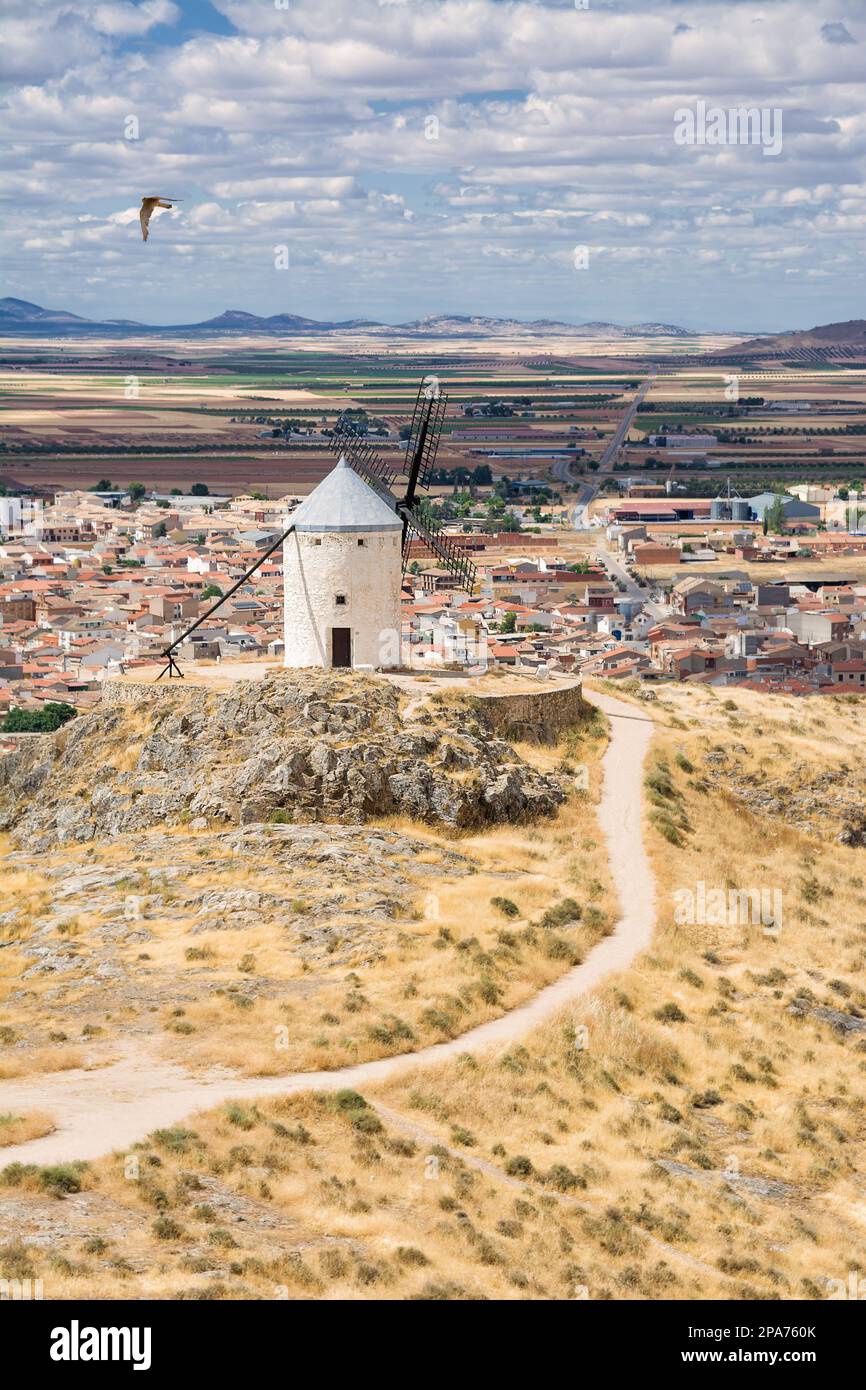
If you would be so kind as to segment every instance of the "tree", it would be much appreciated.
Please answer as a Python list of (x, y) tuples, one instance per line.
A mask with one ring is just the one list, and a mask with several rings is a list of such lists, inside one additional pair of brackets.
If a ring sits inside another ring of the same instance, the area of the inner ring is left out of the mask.
[(503, 616), (499, 626), (500, 633), (514, 633), (516, 629), (517, 614), (512, 611), (507, 611)]
[(223, 592), (216, 584), (210, 584), (202, 591), (201, 596), (202, 599), (206, 599), (214, 597), (223, 597)]
[(112, 483), (108, 480), (102, 479), (93, 485), (89, 490), (96, 492), (111, 491), (112, 489)]
[(153, 528), (153, 538), (163, 538), (166, 534), (166, 526), (164, 522), (160, 522)]
[(196, 496), (205, 496), (209, 495), (209, 489), (207, 484), (203, 483), (194, 483), (190, 490), (191, 495)]
[(781, 494), (776, 494), (771, 505), (765, 511), (765, 518), (769, 530), (776, 534), (782, 534), (785, 526), (785, 514), (783, 498)]
[(40, 710), (27, 710), (16, 708), (9, 711), (4, 719), (2, 728), (6, 732), (52, 732), (76, 716), (77, 712), (73, 706), (64, 702), (49, 702)]
[(145, 496), (147, 489), (143, 483), (131, 483), (128, 487), (128, 491), (130, 498), (134, 503), (138, 503)]
[(182, 490), (174, 486), (170, 491), (170, 495), (175, 496), (182, 496)]

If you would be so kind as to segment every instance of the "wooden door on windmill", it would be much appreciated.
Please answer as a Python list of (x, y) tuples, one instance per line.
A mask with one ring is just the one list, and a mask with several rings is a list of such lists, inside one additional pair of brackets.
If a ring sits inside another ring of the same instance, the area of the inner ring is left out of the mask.
[(332, 667), (351, 667), (352, 662), (351, 649), (351, 628), (336, 627), (332, 628)]

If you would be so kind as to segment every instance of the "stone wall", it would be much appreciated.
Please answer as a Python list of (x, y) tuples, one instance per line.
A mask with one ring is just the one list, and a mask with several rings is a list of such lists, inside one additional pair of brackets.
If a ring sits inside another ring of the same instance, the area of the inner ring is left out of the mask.
[(478, 705), (493, 730), (502, 737), (534, 742), (555, 742), (571, 727), (588, 719), (591, 706), (583, 699), (579, 680), (571, 685), (548, 689), (539, 688), (520, 693), (483, 695), (478, 697)]
[(195, 679), (183, 680), (166, 677), (157, 683), (149, 682), (136, 682), (114, 679), (107, 679), (101, 683), (101, 702), (102, 706), (115, 705), (139, 705), (176, 697), (177, 694), (200, 689), (205, 696), (209, 691), (200, 686), (196, 686)]

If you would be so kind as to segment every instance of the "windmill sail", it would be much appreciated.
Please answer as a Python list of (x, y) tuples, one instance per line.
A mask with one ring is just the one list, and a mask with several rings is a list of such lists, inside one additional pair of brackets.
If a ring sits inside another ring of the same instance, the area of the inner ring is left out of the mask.
[(412, 496), (416, 485), (428, 489), (434, 466), (447, 406), (447, 394), (441, 390), (437, 377), (423, 379), (419, 389), (413, 412), (407, 457), (410, 461), (407, 471)]
[(459, 587), (472, 594), (474, 590), (476, 577), (476, 567), (453, 537), (444, 532), (440, 526), (427, 515), (421, 517), (418, 508), (409, 508), (402, 505), (397, 508), (406, 525), (404, 548), (404, 563), (408, 556), (410, 532), (414, 533), (440, 561)]
[(350, 421), (343, 419), (338, 424), (330, 440), (329, 448), (338, 456), (343, 455), (352, 467), (374, 486), (391, 488), (398, 474), (363, 437), (359, 435)]
[[(447, 395), (441, 388), (437, 376), (427, 376), (422, 381), (416, 397), (404, 462), (397, 468), (386, 462), (371, 444), (358, 434), (349, 420), (345, 418), (340, 421), (331, 438), (330, 447), (335, 454), (345, 456), (347, 462), (389, 501), (404, 522), (403, 555), (405, 566), (412, 532), (422, 541), (454, 578), (455, 584), (471, 593), (475, 586), (476, 568), (454, 538), (446, 534), (429, 514), (422, 515), (416, 500), (417, 488), (428, 489), (434, 469), (447, 408)], [(400, 501), (391, 490), (399, 475), (406, 477), (405, 493)]]

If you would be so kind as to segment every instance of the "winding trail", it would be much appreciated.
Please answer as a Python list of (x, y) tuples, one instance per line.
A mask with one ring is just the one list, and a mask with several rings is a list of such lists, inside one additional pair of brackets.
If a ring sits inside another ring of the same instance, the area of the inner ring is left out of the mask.
[(568, 1004), (595, 988), (607, 975), (625, 968), (650, 944), (654, 923), (654, 882), (641, 835), (642, 766), (653, 733), (653, 721), (620, 700), (588, 691), (586, 697), (611, 718), (611, 738), (603, 759), (603, 786), (597, 815), (606, 840), (621, 913), (613, 933), (597, 944), (583, 961), (519, 1007), (447, 1041), (407, 1053), (328, 1071), (294, 1073), (279, 1077), (244, 1078), (228, 1075), (192, 1076), (179, 1066), (151, 1056), (136, 1043), (129, 1043), (119, 1059), (107, 1067), (39, 1075), (0, 1083), (0, 1112), (50, 1111), (58, 1128), (42, 1138), (0, 1149), (0, 1165), (16, 1162), (48, 1163), (93, 1159), (136, 1143), (156, 1128), (170, 1126), (199, 1111), (233, 1099), (248, 1099), (316, 1090), (363, 1087), (425, 1064), (437, 1063), (467, 1051), (515, 1043)]

